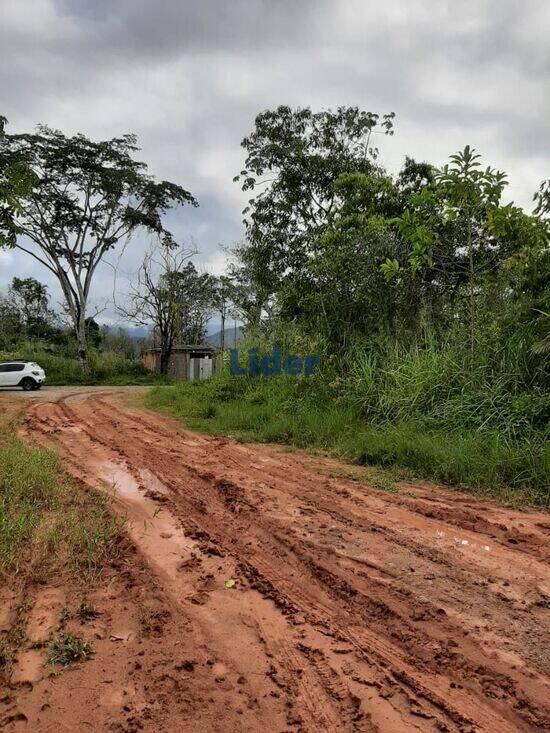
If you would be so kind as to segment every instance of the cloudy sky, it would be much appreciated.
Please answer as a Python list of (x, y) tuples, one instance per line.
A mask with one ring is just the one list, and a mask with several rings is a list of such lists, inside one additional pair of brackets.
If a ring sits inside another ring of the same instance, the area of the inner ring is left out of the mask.
[[(381, 158), (392, 171), (398, 170), (406, 154), (441, 165), (449, 154), (471, 143), (488, 162), (509, 172), (509, 198), (530, 208), (532, 193), (550, 173), (550, 13), (548, 0), (375, 0), (0, 0), (0, 113), (9, 118), (9, 132), (29, 131), (40, 121), (69, 133), (82, 132), (93, 138), (108, 138), (127, 131), (138, 134), (143, 158), (156, 176), (182, 184), (198, 198), (201, 208), (180, 210), (170, 223), (179, 240), (194, 240), (200, 251), (199, 263), (214, 272), (223, 271), (224, 256), (220, 246), (234, 243), (242, 236), (241, 213), (244, 197), (232, 180), (245, 159), (239, 142), (251, 130), (256, 113), (283, 103), (320, 109), (352, 104), (379, 113), (396, 112), (395, 137), (380, 139)], [(0, 292), (14, 275), (33, 276), (50, 283), (47, 272), (22, 255), (0, 252)], [(119, 291), (124, 292), (124, 277), (134, 272), (147, 241), (139, 238), (120, 264)], [(95, 301), (105, 302), (112, 292), (112, 268), (104, 265), (95, 284)], [(102, 320), (114, 319), (112, 308), (106, 309)], [(60, 298), (55, 283), (50, 284), (54, 300)]]

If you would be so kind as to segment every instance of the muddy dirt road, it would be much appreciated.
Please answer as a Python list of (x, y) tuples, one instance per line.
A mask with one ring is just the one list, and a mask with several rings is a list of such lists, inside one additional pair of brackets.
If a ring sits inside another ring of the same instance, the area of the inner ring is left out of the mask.
[[(425, 486), (400, 485), (398, 491), (377, 490), (347, 477), (337, 462), (266, 446), (251, 446), (185, 432), (175, 422), (132, 406), (123, 391), (66, 389), (31, 399), (26, 410), (25, 435), (58, 447), (70, 471), (85, 482), (116, 493), (116, 506), (128, 515), (130, 536), (160, 582), (172, 608), (200, 635), (204, 659), (192, 647), (193, 633), (182, 642), (188, 663), (186, 699), (193, 708), (223, 710), (224, 719), (196, 717), (196, 725), (173, 716), (165, 730), (362, 731), (490, 731), (496, 733), (550, 729), (550, 518), (543, 513), (512, 511), (461, 493)], [(203, 663), (215, 669), (207, 688), (204, 676), (192, 687)], [(178, 688), (166, 704), (178, 705)], [(135, 729), (151, 730), (143, 719)], [(133, 689), (139, 689), (139, 670), (134, 678)]]

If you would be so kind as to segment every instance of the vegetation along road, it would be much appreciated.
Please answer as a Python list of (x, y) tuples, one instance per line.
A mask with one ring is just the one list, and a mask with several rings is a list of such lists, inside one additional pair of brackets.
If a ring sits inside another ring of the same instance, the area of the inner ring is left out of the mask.
[[(324, 457), (185, 432), (174, 420), (142, 409), (129, 391), (112, 388), (57, 388), (36, 396), (2, 395), (3, 404), (24, 406), (21, 438), (57, 448), (79, 491), (92, 487), (114, 495), (113, 510), (126, 518), (125, 537), (107, 574), (109, 582), (87, 588), (86, 602), (78, 604), (71, 584), (62, 572), (28, 588), (24, 615), (15, 596), (2, 591), (3, 619), (20, 618), (20, 637), (31, 640), (15, 654), (8, 693), (0, 695), (0, 719), (8, 732), (24, 725), (33, 730), (468, 731), (506, 732), (547, 730), (550, 725), (550, 627), (549, 522), (547, 513), (507, 509), (492, 501), (426, 484), (368, 485), (347, 465)], [(81, 641), (80, 660), (68, 674), (48, 675), (43, 644), (29, 642), (49, 637), (60, 624)]]

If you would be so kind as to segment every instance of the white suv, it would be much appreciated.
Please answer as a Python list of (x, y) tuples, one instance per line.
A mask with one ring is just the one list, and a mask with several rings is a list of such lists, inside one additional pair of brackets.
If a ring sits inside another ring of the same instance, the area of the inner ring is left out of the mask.
[(46, 378), (46, 374), (42, 368), (34, 362), (22, 360), (7, 361), (0, 362), (0, 387), (14, 387), (19, 386), (26, 390), (35, 390), (40, 389)]

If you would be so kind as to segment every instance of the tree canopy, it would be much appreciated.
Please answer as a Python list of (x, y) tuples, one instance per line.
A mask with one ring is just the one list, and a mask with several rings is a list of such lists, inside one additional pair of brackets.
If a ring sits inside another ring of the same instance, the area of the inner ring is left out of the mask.
[(251, 297), (247, 320), (253, 325), (271, 322), (271, 328), (291, 324), (328, 344), (333, 352), (358, 340), (389, 339), (412, 344), (425, 329), (444, 339), (451, 329), (465, 326), (470, 350), (484, 340), (488, 313), (496, 313), (503, 329), (506, 320), (522, 318), (526, 349), (545, 349), (548, 318), (548, 258), (550, 195), (547, 180), (534, 196), (535, 207), (531, 214), (505, 199), (507, 174), (481, 163), (481, 155), (468, 145), (441, 168), (408, 158), (398, 175), (390, 175), (370, 141), (376, 133), (393, 134), (393, 115), (379, 117), (354, 107), (325, 112), (280, 107), (257, 116), (253, 132), (242, 142), (247, 154), (245, 167), (236, 179), (254, 194), (245, 210), (246, 240), (238, 250), (239, 264), (232, 274)]
[[(0, 170), (4, 184), (4, 203), (0, 208), (0, 231), (4, 232), (2, 245), (16, 248), (37, 260), (58, 279), (75, 332), (82, 361), (86, 361), (86, 320), (91, 284), (99, 262), (121, 241), (126, 241), (139, 227), (155, 235), (167, 248), (176, 245), (171, 232), (164, 226), (163, 216), (170, 207), (186, 204), (197, 205), (192, 195), (180, 185), (166, 181), (157, 182), (147, 171), (146, 164), (134, 158), (138, 150), (136, 136), (127, 135), (102, 141), (93, 141), (81, 134), (70, 136), (40, 125), (34, 133), (7, 135), (0, 137)], [(20, 174), (13, 183), (13, 171)]]

